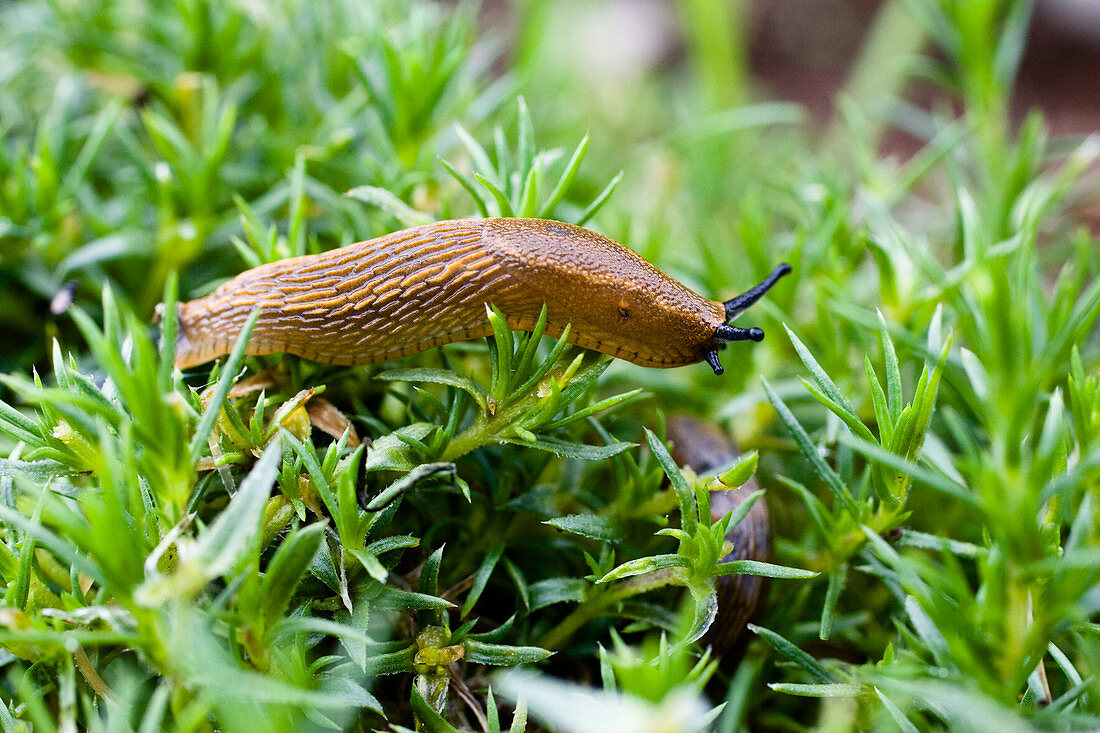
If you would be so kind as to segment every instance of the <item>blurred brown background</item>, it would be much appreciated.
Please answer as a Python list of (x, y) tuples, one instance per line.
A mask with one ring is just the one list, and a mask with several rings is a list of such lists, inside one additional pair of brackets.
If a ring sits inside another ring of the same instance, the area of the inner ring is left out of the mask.
[[(772, 98), (800, 102), (818, 119), (830, 117), (836, 93), (842, 88), (852, 62), (880, 8), (881, 0), (742, 0), (754, 86)], [(1037, 0), (1023, 64), (1020, 70), (1013, 112), (1018, 120), (1031, 107), (1042, 107), (1053, 135), (1086, 134), (1100, 130), (1100, 0)], [(668, 0), (609, 0), (601, 2), (567, 2), (556, 4), (567, 17), (562, 32), (572, 34), (588, 52), (582, 63), (591, 65), (592, 74), (620, 75), (640, 66), (674, 65), (683, 58), (684, 43), (676, 20), (677, 4)], [(487, 0), (484, 10), (485, 25), (506, 31), (516, 26), (517, 4), (508, 0)], [(910, 88), (909, 98), (927, 105), (929, 90), (918, 83)], [(563, 44), (562, 53), (572, 53), (575, 49)]]

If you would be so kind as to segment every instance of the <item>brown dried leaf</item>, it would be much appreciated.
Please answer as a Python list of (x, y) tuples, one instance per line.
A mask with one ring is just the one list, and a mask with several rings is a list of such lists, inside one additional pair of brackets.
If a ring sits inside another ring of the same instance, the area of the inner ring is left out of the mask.
[(338, 441), (347, 429), (349, 433), (347, 444), (348, 449), (355, 449), (360, 445), (361, 441), (353, 424), (331, 403), (322, 397), (315, 397), (308, 402), (306, 406), (310, 421), (316, 427)]

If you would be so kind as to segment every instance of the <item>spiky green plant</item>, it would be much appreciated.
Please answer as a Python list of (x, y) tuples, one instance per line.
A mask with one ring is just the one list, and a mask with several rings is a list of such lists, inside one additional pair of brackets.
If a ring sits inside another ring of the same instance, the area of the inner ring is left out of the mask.
[[(752, 102), (740, 4), (685, 3), (677, 20), (688, 50), (685, 63), (637, 69), (608, 83), (572, 39), (589, 3), (534, 0), (517, 7), (513, 45), (487, 35), (470, 7), (401, 2), (255, 3), (25, 0), (0, 7), (0, 424), (6, 457), (0, 460), (0, 725), (6, 730), (514, 730), (760, 730), (1089, 730), (1100, 726), (1097, 490), (1100, 485), (1100, 284), (1096, 236), (1074, 219), (1098, 153), (1095, 139), (1051, 139), (1038, 112), (1013, 125), (1008, 109), (1033, 5), (1026, 0), (901, 0), (884, 4), (822, 137), (795, 104)], [(786, 260), (795, 270), (755, 311), (770, 336), (718, 380), (705, 369), (644, 370), (504, 327), (503, 313), (487, 311), (494, 336), (394, 363), (353, 369), (236, 353), (209, 369), (174, 371), (170, 358), (176, 301), (198, 296), (241, 269), (441, 218), (472, 215), (544, 216), (601, 228), (709, 297), (728, 297)], [(739, 484), (756, 470), (776, 524), (775, 563), (722, 563), (724, 533), (741, 514), (711, 521), (707, 479), (679, 470), (663, 442), (663, 409), (689, 409), (720, 422), (754, 455), (728, 474)], [(742, 658), (713, 659), (700, 640), (714, 614), (716, 576), (736, 571), (780, 576)], [(919, 111), (903, 101), (908, 82), (919, 75), (954, 103)], [(877, 148), (892, 125), (923, 141), (920, 152), (900, 162)], [(163, 333), (148, 325), (157, 301), (164, 301)]]

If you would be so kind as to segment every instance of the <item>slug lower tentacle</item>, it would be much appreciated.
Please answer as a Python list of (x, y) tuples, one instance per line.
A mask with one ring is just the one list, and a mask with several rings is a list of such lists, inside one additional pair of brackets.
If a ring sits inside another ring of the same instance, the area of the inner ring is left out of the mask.
[(762, 296), (790, 267), (781, 264), (765, 282), (724, 304), (696, 294), (625, 247), (597, 233), (561, 222), (533, 219), (501, 218), (440, 221), (320, 254), (288, 259), (244, 272), (206, 297), (180, 305), (176, 365), (186, 369), (229, 352), (253, 309), (262, 309), (247, 346), (247, 354), (291, 353), (314, 361), (343, 365), (366, 364), (410, 355), (447, 343), (490, 335), (484, 307), (492, 303), (506, 315), (509, 326), (520, 331), (533, 328), (544, 305), (547, 309), (546, 333), (557, 338), (570, 323), (569, 342), (644, 366), (675, 367), (705, 360), (721, 375), (717, 352), (726, 342), (762, 339), (761, 329), (729, 327), (728, 321)]

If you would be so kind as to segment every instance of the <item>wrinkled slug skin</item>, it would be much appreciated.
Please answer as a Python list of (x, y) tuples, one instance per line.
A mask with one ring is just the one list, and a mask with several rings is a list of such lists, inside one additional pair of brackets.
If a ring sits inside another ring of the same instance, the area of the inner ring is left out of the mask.
[(485, 304), (498, 306), (513, 329), (528, 330), (534, 326), (545, 302), (548, 311), (547, 334), (557, 336), (571, 323), (570, 342), (647, 367), (674, 367), (700, 361), (714, 339), (715, 329), (725, 321), (723, 305), (697, 295), (621, 245), (597, 233), (560, 222), (509, 218), (443, 221), (403, 231), (317, 255), (293, 258), (248, 270), (204, 298), (180, 305), (176, 364), (183, 369), (228, 354), (253, 308), (263, 308), (246, 350), (250, 354), (290, 353), (315, 361), (343, 365), (366, 364), (414, 354), (442, 344), (490, 335)]

